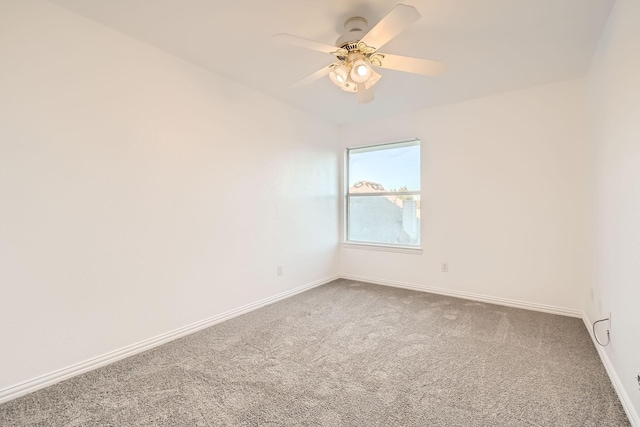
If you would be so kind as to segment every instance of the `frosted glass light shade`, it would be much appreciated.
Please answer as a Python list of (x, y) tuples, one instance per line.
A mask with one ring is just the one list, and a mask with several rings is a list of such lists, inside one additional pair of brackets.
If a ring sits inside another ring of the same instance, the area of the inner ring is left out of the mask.
[(337, 74), (334, 70), (330, 71), (329, 76), (330, 80), (336, 85), (340, 87), (342, 87), (345, 83), (346, 82), (344, 78), (338, 74)]
[(352, 80), (358, 83), (362, 83), (368, 80), (371, 75), (372, 70), (370, 66), (362, 59), (357, 59), (359, 60), (354, 61), (350, 74)]
[(349, 75), (349, 69), (346, 65), (342, 64), (343, 65), (336, 66), (334, 70), (337, 76), (338, 81), (343, 82), (341, 83), (346, 83)]
[(382, 76), (374, 70), (372, 70), (370, 78), (365, 82), (365, 87), (367, 90), (369, 89), (375, 84), (379, 81)]

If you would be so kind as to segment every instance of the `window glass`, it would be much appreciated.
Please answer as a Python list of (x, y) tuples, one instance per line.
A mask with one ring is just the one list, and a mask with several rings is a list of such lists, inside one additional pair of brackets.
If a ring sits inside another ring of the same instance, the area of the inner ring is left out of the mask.
[(347, 241), (356, 242), (408, 246), (418, 246), (420, 242), (420, 141), (415, 140), (398, 143), (352, 149), (348, 150), (347, 174), (348, 178), (347, 205)]
[(397, 190), (405, 187), (408, 191), (420, 190), (420, 143), (416, 141), (405, 143), (390, 144), (349, 150), (349, 188), (353, 187), (358, 181), (368, 181), (380, 184), (387, 190)]

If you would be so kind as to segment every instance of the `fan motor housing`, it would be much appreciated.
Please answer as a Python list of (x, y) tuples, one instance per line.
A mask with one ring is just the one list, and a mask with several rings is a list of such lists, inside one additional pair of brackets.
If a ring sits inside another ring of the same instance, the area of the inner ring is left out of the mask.
[(345, 33), (336, 40), (336, 46), (351, 51), (357, 49), (357, 44), (367, 32), (367, 27), (368, 23), (366, 19), (362, 17), (353, 17), (346, 20), (344, 25)]

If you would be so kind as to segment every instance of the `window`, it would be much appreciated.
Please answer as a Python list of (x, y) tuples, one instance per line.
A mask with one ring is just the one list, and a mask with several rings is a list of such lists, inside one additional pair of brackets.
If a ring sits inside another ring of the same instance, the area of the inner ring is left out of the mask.
[(347, 242), (368, 243), (383, 245), (420, 246), (420, 140), (412, 140), (403, 142), (349, 149), (347, 151), (347, 190), (346, 199), (347, 219), (346, 223), (347, 233)]

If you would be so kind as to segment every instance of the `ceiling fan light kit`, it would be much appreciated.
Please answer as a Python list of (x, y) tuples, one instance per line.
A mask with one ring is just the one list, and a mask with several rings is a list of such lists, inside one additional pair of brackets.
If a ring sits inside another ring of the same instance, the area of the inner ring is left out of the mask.
[(398, 4), (379, 22), (371, 30), (367, 31), (367, 20), (362, 17), (353, 17), (346, 20), (344, 25), (345, 33), (337, 39), (335, 47), (288, 34), (280, 34), (273, 37), (281, 42), (310, 49), (332, 54), (339, 61), (333, 63), (302, 80), (305, 84), (316, 80), (328, 74), (330, 81), (344, 91), (358, 93), (358, 103), (366, 103), (372, 101), (374, 97), (371, 89), (383, 76), (375, 71), (374, 67), (384, 68), (432, 76), (439, 74), (444, 70), (444, 64), (437, 61), (394, 55), (387, 55), (376, 52), (378, 49), (419, 19), (421, 14), (412, 6)]

